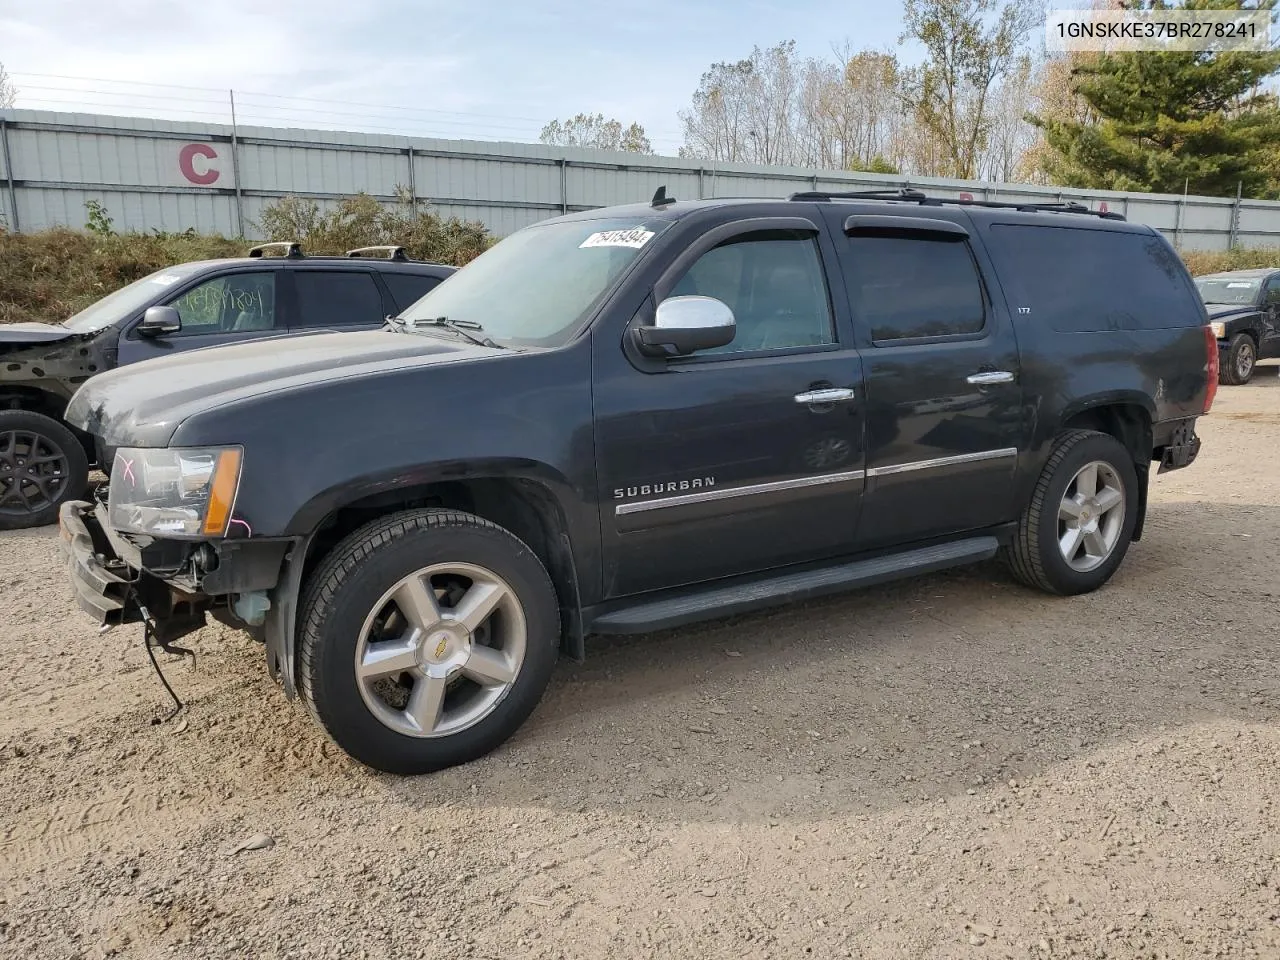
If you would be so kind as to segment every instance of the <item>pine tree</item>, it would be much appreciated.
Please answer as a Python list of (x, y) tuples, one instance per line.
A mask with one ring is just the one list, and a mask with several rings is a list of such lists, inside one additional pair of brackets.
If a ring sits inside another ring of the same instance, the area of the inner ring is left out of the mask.
[[(1076, 90), (1099, 120), (1094, 124), (1044, 116), (1029, 118), (1043, 129), (1049, 153), (1043, 165), (1054, 182), (1077, 187), (1154, 192), (1195, 193), (1221, 196), (1234, 195), (1239, 183), (1247, 197), (1274, 196), (1277, 185), (1276, 157), (1280, 152), (1280, 99), (1262, 89), (1262, 82), (1280, 71), (1280, 49), (1261, 52), (1133, 52), (1098, 55), (1072, 70)], [(1180, 7), (1204, 9), (1238, 8), (1242, 4), (1210, 0), (1187, 0)], [(1276, 0), (1262, 0), (1257, 6), (1270, 10)]]

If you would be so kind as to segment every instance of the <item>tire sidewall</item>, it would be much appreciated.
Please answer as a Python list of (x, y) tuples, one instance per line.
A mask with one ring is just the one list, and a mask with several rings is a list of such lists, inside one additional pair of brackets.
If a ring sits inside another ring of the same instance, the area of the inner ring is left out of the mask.
[[(414, 530), (374, 549), (327, 596), (322, 590), (303, 613), (305, 628), (301, 642), (309, 645), (310, 669), (302, 679), (310, 688), (304, 698), (326, 731), (349, 755), (371, 767), (391, 773), (421, 773), (467, 762), (486, 754), (508, 739), (532, 712), (549, 681), (559, 650), (559, 611), (555, 594), (541, 562), (523, 543), (496, 527), (446, 525)], [(452, 735), (436, 738), (408, 737), (384, 726), (365, 705), (355, 677), (355, 652), (362, 625), (375, 604), (393, 584), (418, 569), (439, 562), (464, 562), (486, 567), (508, 583), (523, 608), (527, 632), (526, 651), (519, 675), (503, 700), (481, 721)], [(320, 615), (313, 624), (313, 611)]]
[[(1045, 490), (1042, 519), (1038, 526), (1037, 550), (1044, 573), (1056, 591), (1066, 595), (1079, 594), (1095, 590), (1110, 579), (1125, 558), (1136, 525), (1139, 503), (1138, 474), (1129, 451), (1112, 436), (1097, 433), (1081, 441), (1072, 448), (1058, 465)], [(1093, 461), (1104, 461), (1115, 470), (1124, 486), (1125, 500), (1125, 516), (1118, 542), (1107, 560), (1092, 570), (1085, 572), (1075, 571), (1061, 555), (1058, 539), (1058, 509), (1068, 486), (1082, 467)]]
[(57, 522), (59, 509), (64, 502), (80, 498), (88, 486), (88, 457), (78, 438), (61, 422), (43, 414), (25, 410), (0, 410), (0, 432), (14, 430), (37, 433), (59, 448), (67, 459), (67, 476), (59, 495), (49, 507), (22, 515), (0, 514), (0, 530), (26, 529), (48, 525)]
[[(1228, 385), (1243, 385), (1249, 382), (1256, 370), (1257, 358), (1257, 348), (1251, 336), (1246, 333), (1240, 333), (1234, 337), (1228, 350), (1226, 358), (1225, 380)], [(1251, 350), (1254, 358), (1247, 375), (1241, 376), (1237, 371), (1238, 359), (1241, 352), (1246, 347)]]
[[(1247, 383), (1252, 377), (1257, 362), (1257, 352), (1252, 339), (1247, 335), (1242, 335), (1233, 352), (1235, 355), (1233, 359), (1234, 363), (1233, 370), (1237, 380), (1241, 384)], [(1247, 349), (1253, 358), (1247, 373), (1241, 374), (1239, 370), (1239, 356)]]

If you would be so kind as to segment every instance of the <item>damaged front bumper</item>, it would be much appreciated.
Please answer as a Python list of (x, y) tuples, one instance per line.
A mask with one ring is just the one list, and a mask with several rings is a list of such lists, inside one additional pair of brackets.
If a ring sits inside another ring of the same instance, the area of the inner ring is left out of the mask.
[(76, 603), (83, 612), (105, 627), (150, 621), (157, 639), (167, 644), (205, 626), (207, 615), (252, 633), (260, 633), (270, 606), (269, 592), (276, 586), (284, 558), (293, 541), (286, 540), (197, 542), (144, 538), (140, 544), (115, 532), (107, 521), (106, 505), (73, 500), (60, 507), (59, 526), (65, 566)]

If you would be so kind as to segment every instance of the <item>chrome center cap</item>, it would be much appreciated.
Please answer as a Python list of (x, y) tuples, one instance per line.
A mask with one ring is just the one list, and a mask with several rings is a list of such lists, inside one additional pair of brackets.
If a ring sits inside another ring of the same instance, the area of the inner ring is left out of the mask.
[(469, 659), (472, 642), (470, 632), (460, 624), (440, 624), (425, 633), (418, 650), (418, 659), (420, 667), (428, 676), (439, 678), (446, 677), (461, 667)]

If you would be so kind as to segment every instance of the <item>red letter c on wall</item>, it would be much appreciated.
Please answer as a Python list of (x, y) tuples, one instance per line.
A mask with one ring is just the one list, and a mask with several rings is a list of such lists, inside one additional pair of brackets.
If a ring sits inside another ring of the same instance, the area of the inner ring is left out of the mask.
[(201, 157), (207, 160), (217, 159), (217, 153), (210, 145), (198, 143), (184, 145), (180, 152), (178, 160), (180, 169), (183, 175), (188, 181), (197, 185), (207, 186), (216, 182), (220, 174), (218, 170), (207, 166), (203, 172), (198, 172), (195, 167), (195, 157)]

